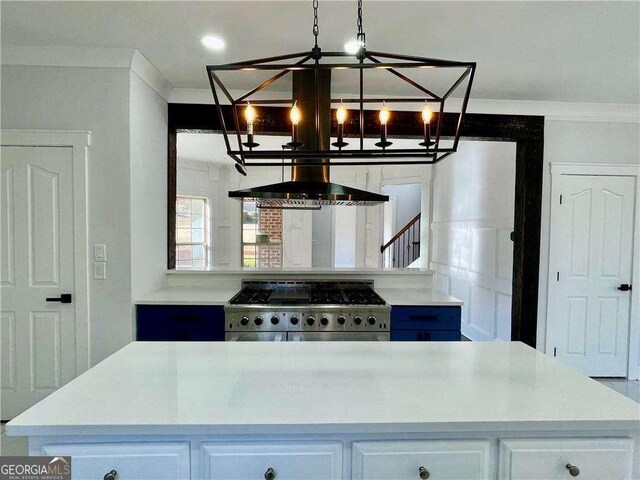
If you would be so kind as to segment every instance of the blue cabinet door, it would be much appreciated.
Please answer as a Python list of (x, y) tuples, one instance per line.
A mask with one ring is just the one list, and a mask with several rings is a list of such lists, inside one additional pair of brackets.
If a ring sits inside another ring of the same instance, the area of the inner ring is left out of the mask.
[(461, 341), (461, 306), (394, 306), (391, 310), (391, 341)]
[(391, 341), (461, 341), (461, 335), (460, 331), (450, 330), (392, 330), (390, 337)]
[(136, 322), (137, 326), (136, 339), (140, 341), (224, 341), (224, 310), (222, 306), (155, 305), (138, 305), (136, 309)]

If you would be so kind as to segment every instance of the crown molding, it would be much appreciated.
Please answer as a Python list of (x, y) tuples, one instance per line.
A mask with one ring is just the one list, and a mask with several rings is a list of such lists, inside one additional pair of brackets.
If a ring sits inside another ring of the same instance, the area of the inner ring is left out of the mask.
[[(640, 123), (640, 105), (636, 104), (560, 102), (509, 100), (495, 99), (478, 99), (472, 97), (469, 101), (467, 112), (488, 114), (544, 116), (547, 121), (563, 121)], [(210, 89), (190, 89), (174, 88), (169, 98), (169, 103), (214, 104)], [(449, 102), (447, 110), (456, 111), (461, 105), (461, 100), (452, 98)], [(398, 110), (408, 110), (416, 107), (415, 105), (395, 103), (394, 108)], [(247, 92), (230, 90), (231, 95), (235, 97)], [(254, 98), (260, 98), (259, 94)], [(343, 98), (349, 98), (346, 94)]]
[(145, 83), (167, 101), (169, 100), (173, 87), (139, 50), (130, 48), (80, 47), (34, 46), (21, 46), (3, 45), (1, 51), (1, 65), (48, 67), (97, 68), (124, 69), (130, 70), (137, 74)]

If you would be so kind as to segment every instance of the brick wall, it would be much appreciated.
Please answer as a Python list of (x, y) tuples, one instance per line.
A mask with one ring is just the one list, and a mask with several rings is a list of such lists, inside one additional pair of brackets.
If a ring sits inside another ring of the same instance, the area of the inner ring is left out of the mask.
[(272, 209), (260, 209), (259, 218), (258, 233), (269, 235), (269, 239), (270, 243), (276, 243), (279, 245), (258, 246), (259, 260), (258, 268), (278, 268), (282, 266), (282, 210)]

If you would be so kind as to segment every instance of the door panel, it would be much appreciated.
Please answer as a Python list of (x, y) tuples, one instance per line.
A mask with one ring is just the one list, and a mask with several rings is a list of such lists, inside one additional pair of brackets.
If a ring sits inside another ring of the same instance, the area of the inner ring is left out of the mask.
[(625, 376), (627, 371), (630, 293), (617, 290), (621, 283), (631, 283), (632, 241), (634, 227), (635, 177), (614, 176), (563, 175), (554, 184), (551, 233), (547, 351), (554, 353), (563, 362), (591, 376)]
[(2, 303), (1, 321), (2, 343), (2, 395), (1, 416), (3, 420), (11, 419), (73, 378), (76, 373), (76, 322), (74, 305), (45, 301), (69, 292), (75, 298), (73, 215), (72, 147), (12, 147), (2, 146), (2, 159), (0, 227), (2, 244), (0, 258), (4, 264), (0, 272)]

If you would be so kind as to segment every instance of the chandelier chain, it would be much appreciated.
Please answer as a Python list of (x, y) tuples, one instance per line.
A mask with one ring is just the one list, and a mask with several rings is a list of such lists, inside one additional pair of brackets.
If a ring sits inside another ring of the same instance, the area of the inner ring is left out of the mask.
[(319, 33), (318, 18), (318, 0), (313, 0), (314, 20), (312, 32), (313, 30), (313, 32), (315, 43), (315, 47), (318, 47), (318, 37)]
[(363, 33), (362, 16), (362, 0), (358, 0), (357, 5), (357, 32), (359, 38)]

